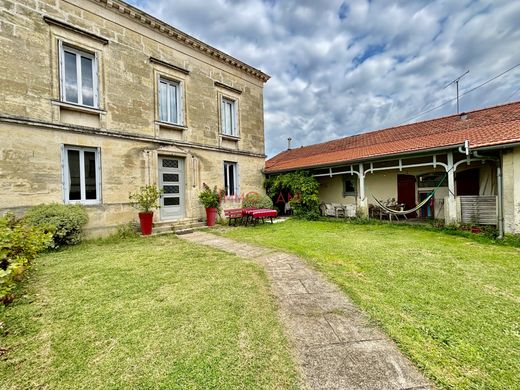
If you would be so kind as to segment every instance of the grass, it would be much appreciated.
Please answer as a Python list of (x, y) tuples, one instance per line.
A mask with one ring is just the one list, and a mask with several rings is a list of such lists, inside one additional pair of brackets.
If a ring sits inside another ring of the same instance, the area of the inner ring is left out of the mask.
[(254, 228), (233, 228), (224, 233), (228, 237), (296, 253), (338, 285), (385, 330), (420, 368), (442, 388), (471, 388), (494, 389), (517, 388), (520, 381), (520, 249), (478, 242), (464, 238), (407, 226), (362, 224), (323, 221), (317, 222), (290, 220), (284, 223), (260, 225)]
[(263, 270), (253, 263), (222, 252), (190, 244), (171, 237), (146, 238), (114, 242), (91, 242), (56, 253), (49, 253), (38, 259), (23, 287), (25, 295), (0, 312), (0, 319), (4, 324), (0, 345), (8, 350), (0, 359), (0, 387), (12, 389), (32, 388), (67, 389), (78, 388), (101, 389), (133, 388), (137, 389), (282, 388), (294, 388), (298, 385), (295, 367), (279, 322)]

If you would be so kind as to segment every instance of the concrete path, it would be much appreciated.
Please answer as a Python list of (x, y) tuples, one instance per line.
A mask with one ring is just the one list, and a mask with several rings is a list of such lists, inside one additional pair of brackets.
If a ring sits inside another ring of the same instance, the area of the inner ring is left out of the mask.
[(401, 353), (390, 339), (368, 321), (361, 311), (336, 287), (294, 255), (252, 245), (207, 233), (197, 232), (179, 237), (185, 240), (217, 248), (255, 261), (265, 267), (272, 284), (272, 290), (278, 301), (281, 320), (292, 343), (301, 371), (305, 387), (312, 389), (431, 389), (435, 388)]

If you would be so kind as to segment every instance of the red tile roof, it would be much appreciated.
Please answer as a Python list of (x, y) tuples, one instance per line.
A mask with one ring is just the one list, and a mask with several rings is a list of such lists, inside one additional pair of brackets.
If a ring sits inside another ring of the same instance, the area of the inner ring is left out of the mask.
[(404, 154), (461, 145), (468, 139), (471, 148), (520, 142), (520, 102), (516, 102), (473, 111), (466, 113), (466, 119), (461, 119), (461, 115), (453, 115), (436, 119), (369, 132), (323, 143), (285, 151), (266, 161), (265, 168), (266, 173), (272, 173), (319, 166), (327, 166), (382, 157), (397, 154)]

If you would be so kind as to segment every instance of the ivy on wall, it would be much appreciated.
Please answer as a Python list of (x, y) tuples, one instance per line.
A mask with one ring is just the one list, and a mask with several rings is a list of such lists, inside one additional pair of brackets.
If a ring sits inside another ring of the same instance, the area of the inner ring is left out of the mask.
[(313, 220), (318, 219), (320, 215), (319, 210), (319, 196), (318, 198), (319, 183), (308, 171), (297, 171), (269, 177), (266, 181), (265, 186), (267, 192), (271, 198), (275, 197), (280, 191), (288, 191), (293, 194), (293, 198), (289, 201), (295, 217), (304, 219)]

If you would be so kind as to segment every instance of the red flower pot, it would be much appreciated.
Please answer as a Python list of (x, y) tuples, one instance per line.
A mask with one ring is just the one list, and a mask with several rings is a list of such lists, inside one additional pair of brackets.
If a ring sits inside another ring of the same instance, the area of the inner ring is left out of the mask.
[(217, 208), (206, 208), (207, 226), (214, 226), (216, 222), (217, 212)]
[(471, 232), (475, 234), (481, 233), (481, 228), (477, 226), (478, 227), (471, 227)]
[(141, 212), (138, 214), (139, 216), (141, 231), (142, 235), (149, 235), (152, 233), (153, 219), (153, 212)]

